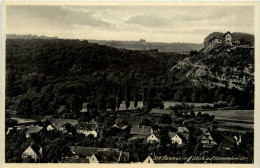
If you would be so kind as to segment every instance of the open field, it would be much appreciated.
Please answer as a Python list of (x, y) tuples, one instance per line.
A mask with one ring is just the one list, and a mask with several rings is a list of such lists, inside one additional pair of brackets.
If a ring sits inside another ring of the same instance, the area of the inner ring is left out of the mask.
[(215, 120), (219, 122), (217, 125), (218, 127), (225, 128), (232, 128), (232, 130), (242, 130), (253, 129), (254, 127), (254, 110), (216, 110), (212, 111), (208, 111), (204, 112), (201, 113), (206, 113), (211, 115), (215, 115)]

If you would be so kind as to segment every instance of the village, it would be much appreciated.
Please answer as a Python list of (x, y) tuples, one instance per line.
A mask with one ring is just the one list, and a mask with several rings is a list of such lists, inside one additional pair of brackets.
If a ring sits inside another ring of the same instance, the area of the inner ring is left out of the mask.
[[(135, 110), (118, 110), (112, 111), (109, 109), (105, 112), (98, 111), (90, 107), (84, 102), (85, 107), (81, 110), (80, 114), (76, 115), (70, 112), (62, 112), (54, 116), (46, 116), (40, 121), (26, 119), (14, 123), (6, 129), (6, 139), (15, 138), (15, 135), (19, 135), (23, 140), (24, 144), (20, 144), (22, 152), (19, 157), (20, 162), (35, 162), (40, 163), (46, 160), (50, 161), (53, 156), (47, 151), (56, 149), (61, 152), (57, 158), (52, 162), (67, 163), (212, 163), (216, 162), (231, 163), (236, 163), (236, 160), (212, 160), (206, 161), (205, 159), (197, 160), (191, 158), (210, 156), (214, 157), (223, 156), (234, 156), (234, 152), (241, 150), (243, 146), (248, 145), (248, 132), (237, 132), (218, 129), (214, 124), (214, 116), (200, 113), (194, 113), (193, 107), (185, 104), (179, 104), (169, 109), (160, 109), (154, 108), (149, 111), (146, 111), (139, 108)], [(61, 141), (62, 145), (54, 146), (56, 141)], [(7, 117), (7, 120), (12, 121), (17, 118)], [(250, 158), (246, 158), (241, 162), (249, 162)], [(239, 157), (243, 157), (243, 153), (237, 153)], [(18, 154), (18, 151), (12, 155)], [(15, 139), (10, 140), (15, 142)], [(53, 145), (49, 146), (52, 142)]]

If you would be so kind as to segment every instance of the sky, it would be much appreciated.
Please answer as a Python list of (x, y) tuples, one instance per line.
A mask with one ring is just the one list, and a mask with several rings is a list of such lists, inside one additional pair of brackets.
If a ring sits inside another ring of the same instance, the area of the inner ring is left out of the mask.
[(241, 32), (254, 34), (254, 8), (247, 6), (170, 6), (20, 6), (13, 6), (7, 6), (6, 25), (6, 30), (7, 34), (27, 34), (53, 36), (60, 38), (87, 39), (108, 40), (117, 40), (136, 41), (143, 39), (149, 42), (167, 42), (203, 43), (205, 37), (212, 32)]

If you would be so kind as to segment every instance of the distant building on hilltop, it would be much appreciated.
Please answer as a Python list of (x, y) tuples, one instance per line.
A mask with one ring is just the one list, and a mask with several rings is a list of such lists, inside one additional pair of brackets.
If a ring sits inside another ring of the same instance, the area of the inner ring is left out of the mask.
[(140, 42), (146, 42), (146, 40), (144, 39), (140, 39)]
[[(222, 46), (229, 47), (233, 45), (232, 39), (232, 35), (229, 31), (227, 32), (223, 35), (219, 36), (213, 36), (213, 37), (209, 39), (207, 43), (205, 43), (204, 50), (204, 52), (208, 52), (212, 50), (213, 49), (218, 48)], [(240, 42), (236, 40), (235, 42), (234, 40), (234, 44), (238, 44)]]

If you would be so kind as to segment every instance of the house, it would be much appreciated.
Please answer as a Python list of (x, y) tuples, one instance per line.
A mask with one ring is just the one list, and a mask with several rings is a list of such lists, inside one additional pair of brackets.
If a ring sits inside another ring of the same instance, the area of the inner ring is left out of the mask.
[(88, 126), (89, 124), (92, 128), (96, 129), (98, 125), (97, 126), (97, 122), (93, 119), (89, 122), (88, 121)]
[(154, 162), (151, 156), (149, 155), (143, 162), (143, 163), (148, 164), (154, 164)]
[(70, 149), (73, 154), (76, 158), (90, 158), (92, 155), (97, 153), (99, 149), (100, 148), (95, 147), (91, 147), (77, 146), (70, 146)]
[(44, 128), (40, 126), (35, 126), (31, 125), (31, 127), (30, 125), (26, 132), (26, 138), (28, 138), (32, 135), (30, 134), (38, 133)]
[(119, 122), (115, 122), (117, 123), (113, 125), (113, 127), (123, 130), (127, 128), (128, 127), (128, 123), (124, 120), (123, 120)]
[(78, 124), (78, 120), (74, 119), (63, 119), (51, 118), (51, 123), (54, 128), (61, 131), (65, 131), (65, 126), (66, 124), (70, 124), (72, 126), (76, 126)]
[(176, 143), (179, 145), (183, 144), (183, 140), (184, 141), (182, 137), (180, 137), (180, 134), (179, 136), (177, 132), (169, 132), (169, 136), (171, 140), (171, 141), (173, 144)]
[[(212, 49), (216, 49), (222, 46), (223, 46), (227, 47), (232, 46), (232, 35), (229, 31), (223, 34), (221, 33), (219, 33), (219, 35), (214, 36), (209, 39), (205, 45), (204, 50), (205, 53), (211, 51)], [(237, 44), (238, 42), (236, 41), (235, 43)]]
[(98, 161), (96, 156), (94, 155), (96, 154), (93, 154), (89, 157), (84, 158), (72, 157), (64, 157), (61, 159), (61, 163), (99, 163), (99, 161)]
[[(102, 148), (92, 147), (74, 146), (70, 146), (71, 150), (74, 156), (71, 158), (83, 158), (88, 159), (88, 162), (91, 163), (125, 163), (129, 161), (129, 154), (128, 152), (124, 152), (117, 149), (109, 148)], [(65, 157), (64, 161), (69, 161), (72, 163), (78, 162), (80, 160), (74, 159), (66, 159)], [(86, 160), (83, 161), (87, 162)]]
[(151, 115), (161, 116), (161, 115), (165, 114), (169, 115), (174, 116), (174, 111), (173, 110), (169, 110), (159, 109), (153, 108), (150, 112)]
[(211, 135), (211, 133), (207, 131), (203, 134), (203, 135), (200, 141), (201, 141), (201, 145), (202, 144), (204, 148), (211, 148), (215, 145), (217, 145), (216, 141), (215, 141)]
[(187, 133), (183, 133), (171, 132), (170, 130), (169, 134), (169, 138), (170, 136), (171, 141), (173, 144), (177, 143), (178, 145), (182, 145), (186, 144), (189, 140), (189, 134)]
[(93, 135), (95, 139), (97, 136), (97, 130), (96, 132), (95, 127), (92, 126), (94, 125), (84, 122), (80, 122), (77, 126), (77, 133), (81, 133), (85, 135), (85, 136), (92, 135)]
[(145, 126), (137, 125), (133, 125), (131, 128), (130, 135), (133, 136), (137, 136), (146, 138), (147, 137), (151, 134), (153, 133), (153, 128), (152, 130), (151, 126)]
[(164, 163), (178, 163), (178, 158), (163, 156), (153, 156), (149, 155), (143, 162), (145, 164), (149, 164)]
[(222, 134), (220, 140), (219, 144), (220, 148), (227, 150), (231, 150), (232, 148), (236, 147), (236, 142), (235, 138), (230, 135), (226, 135)]
[(87, 106), (88, 104), (89, 103), (85, 102), (83, 103), (83, 107), (81, 111), (79, 112), (83, 113), (86, 113), (88, 110)]
[(188, 133), (189, 131), (186, 126), (180, 126), (177, 128), (178, 132), (183, 133)]
[(156, 133), (152, 133), (151, 135), (147, 137), (147, 143), (160, 143), (160, 137), (157, 131)]
[(42, 156), (42, 147), (38, 145), (31, 145), (33, 146), (29, 146), (22, 154), (22, 159), (26, 159), (30, 158), (34, 160), (34, 162), (38, 162), (36, 161), (39, 160)]
[(54, 128), (51, 124), (49, 124), (46, 129), (47, 131), (51, 131), (55, 129)]

